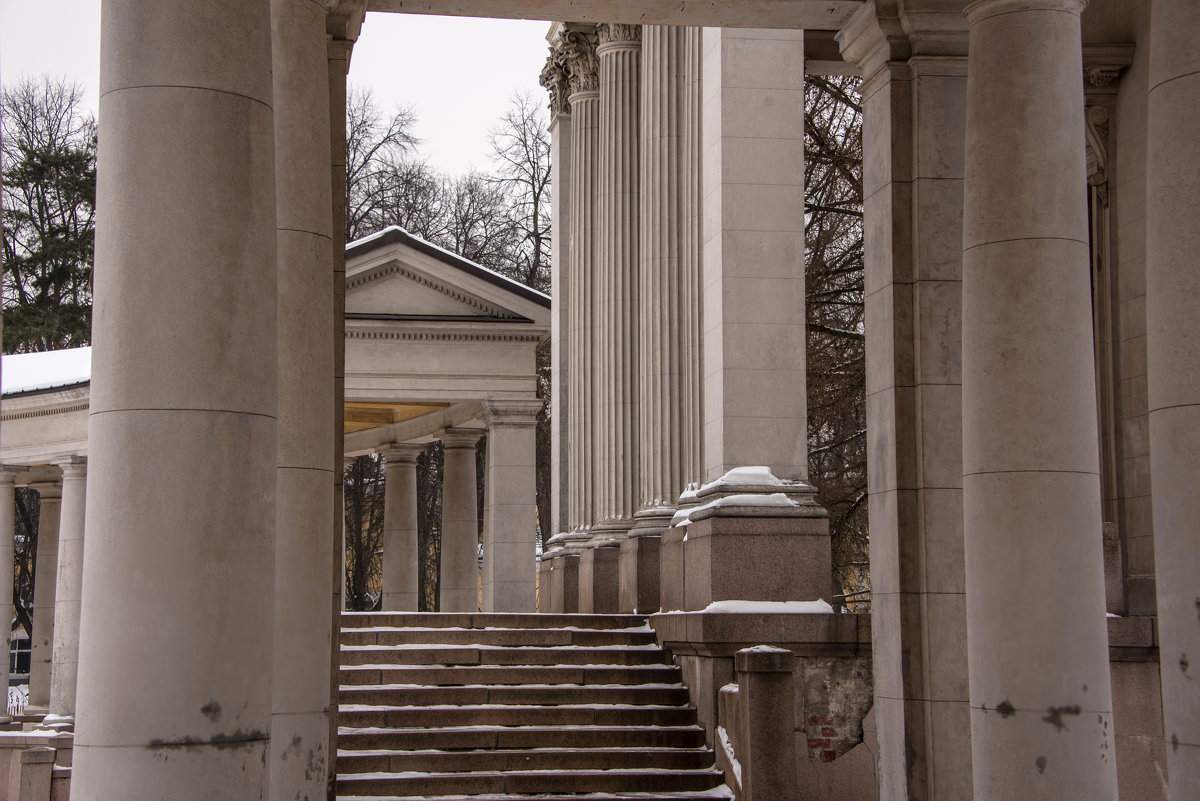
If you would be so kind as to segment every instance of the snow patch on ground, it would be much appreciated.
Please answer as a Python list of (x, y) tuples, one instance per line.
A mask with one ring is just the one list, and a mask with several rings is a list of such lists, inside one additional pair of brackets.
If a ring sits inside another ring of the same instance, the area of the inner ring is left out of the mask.
[(708, 612), (751, 614), (833, 614), (833, 607), (823, 599), (813, 601), (787, 601), (783, 602), (730, 600), (716, 601), (708, 605), (703, 611)]

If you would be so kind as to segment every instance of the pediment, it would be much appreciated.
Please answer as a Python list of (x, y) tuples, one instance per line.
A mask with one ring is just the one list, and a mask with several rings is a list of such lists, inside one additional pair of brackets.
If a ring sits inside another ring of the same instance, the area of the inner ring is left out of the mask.
[(389, 229), (380, 235), (352, 244), (347, 250), (346, 315), (400, 319), (479, 320), (492, 322), (515, 321), (549, 324), (549, 299), (494, 272), (435, 247), (399, 229)]

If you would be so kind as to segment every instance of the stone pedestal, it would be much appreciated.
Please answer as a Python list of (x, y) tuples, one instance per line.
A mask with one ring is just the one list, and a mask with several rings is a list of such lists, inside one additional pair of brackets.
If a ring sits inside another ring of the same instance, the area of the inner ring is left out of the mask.
[(87, 461), (84, 456), (58, 463), (63, 472), (62, 495), (54, 617), (54, 642), (51, 671), (49, 715), (45, 723), (66, 728), (74, 726), (79, 646), (79, 618), (82, 595), (84, 548), (85, 503), (87, 482)]
[(660, 565), (661, 535), (641, 535), (631, 537), (620, 544), (618, 591), (618, 611), (624, 613), (634, 613), (645, 614), (660, 610)]
[(444, 455), (439, 612), (474, 612), (479, 610), (479, 580), (478, 557), (479, 530), (478, 515), (478, 493), (476, 469), (476, 445), (484, 432), (476, 429), (448, 429), (443, 433)]
[(614, 543), (585, 549), (580, 555), (578, 568), (579, 600), (579, 612), (600, 614), (617, 612), (619, 608), (618, 595), (618, 585), (620, 548)]
[(1155, 2), (1150, 11), (1150, 72), (1147, 120), (1147, 183), (1146, 302), (1150, 454), (1158, 615), (1162, 646), (1162, 685), (1165, 730), (1169, 736), (1168, 769), (1171, 801), (1200, 797), (1200, 692), (1195, 664), (1200, 660), (1200, 628), (1197, 624), (1200, 566), (1200, 539), (1195, 525), (1200, 516), (1200, 370), (1200, 328), (1195, 307), (1200, 294), (1200, 274), (1195, 257), (1200, 250), (1200, 230), (1195, 223), (1200, 212), (1200, 182), (1195, 178), (1200, 149), (1195, 133), (1200, 123), (1200, 54), (1194, 36), (1200, 21), (1200, 7), (1194, 2)]
[(84, 571), (73, 785), (95, 801), (257, 800), (267, 796), (271, 716), (277, 454), (276, 204), (270, 3), (265, 0), (171, 3), (125, 0), (103, 4), (97, 207), (92, 369), (89, 428), (89, 486)]
[(425, 449), (423, 445), (396, 445), (384, 451), (383, 456), (386, 461), (383, 548), (382, 611), (419, 611), (419, 577), (420, 559), (418, 537), (417, 479), (416, 460)]
[(783, 601), (830, 600), (832, 593), (830, 544), (827, 514), (817, 506), (812, 516), (763, 516), (760, 507), (724, 507), (700, 512), (689, 526), (683, 547), (685, 582), (683, 597), (683, 610), (702, 610), (713, 602), (726, 600)]
[(746, 801), (777, 801), (801, 797), (798, 791), (794, 739), (795, 735), (793, 673), (794, 655), (790, 651), (769, 646), (739, 650), (734, 656), (734, 667), (738, 677), (739, 720), (744, 723), (744, 742), (737, 743), (738, 757), (742, 767), (742, 797)]
[[(969, 677), (974, 794), (988, 799), (1085, 798), (1106, 801), (1116, 798), (1111, 694), (1106, 638), (1101, 509), (1087, 216), (1080, 19), (1084, 0), (978, 0), (967, 7), (969, 38), (963, 228), (963, 493)], [(1030, 588), (1037, 589), (1037, 605), (1031, 605)]]
[(549, 591), (549, 605), (545, 611), (556, 613), (574, 613), (579, 611), (579, 554), (564, 554), (550, 558)]
[(57, 572), (62, 493), (61, 481), (30, 484), (30, 488), (39, 492), (38, 538), (34, 584), (34, 601), (32, 619), (30, 677), (26, 714), (45, 714), (49, 710), (51, 687), (52, 658), (54, 639), (55, 605), (57, 586)]
[(684, 590), (686, 582), (684, 554), (684, 541), (688, 531), (688, 526), (667, 528), (660, 536), (659, 565), (659, 590), (660, 608), (665, 612), (684, 610)]

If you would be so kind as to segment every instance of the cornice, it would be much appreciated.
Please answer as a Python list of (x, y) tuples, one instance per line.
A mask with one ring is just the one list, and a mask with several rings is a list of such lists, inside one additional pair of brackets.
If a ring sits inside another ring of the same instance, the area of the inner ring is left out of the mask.
[(366, 330), (347, 328), (345, 335), (348, 340), (377, 341), (468, 342), (490, 342), (541, 343), (545, 335), (540, 332), (514, 333), (447, 331), (425, 330), (421, 331), (407, 330), (370, 329)]
[(347, 290), (357, 288), (389, 276), (397, 275), (431, 289), (453, 300), (489, 316), (507, 319), (517, 319), (505, 309), (484, 302), (475, 297), (451, 288), (439, 282), (434, 281), (423, 274), (405, 267), (397, 261), (392, 261), (384, 265), (368, 270), (361, 274), (347, 280), (346, 285)]
[(27, 419), (77, 412), (86, 412), (90, 405), (88, 399), (71, 403), (47, 407), (30, 408), (12, 411), (0, 412), (0, 421), (9, 421)]

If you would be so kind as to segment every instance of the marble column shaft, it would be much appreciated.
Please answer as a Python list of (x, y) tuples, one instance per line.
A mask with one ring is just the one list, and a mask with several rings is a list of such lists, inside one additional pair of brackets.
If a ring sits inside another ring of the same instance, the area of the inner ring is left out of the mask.
[(639, 356), (639, 429), (641, 436), (638, 501), (641, 508), (674, 507), (676, 499), (688, 483), (701, 479), (701, 453), (700, 280), (697, 223), (699, 194), (698, 109), (699, 29), (670, 26), (644, 26), (640, 112), (640, 210), (638, 286)]
[(55, 608), (62, 491), (61, 482), (30, 484), (39, 494), (38, 538), (34, 579), (34, 599), (32, 619), (30, 680), (27, 706), (31, 712), (36, 710), (47, 711), (50, 703), (54, 636)]
[[(15, 469), (0, 467), (0, 598), (12, 598), (15, 539)], [(6, 656), (0, 663), (0, 686), (7, 687), (9, 676), (9, 659), (7, 655), (11, 650), (11, 630), (1, 638), (5, 644)], [(0, 714), (0, 721), (8, 717), (4, 714)]]
[[(332, 524), (331, 559), (331, 601), (329, 610), (332, 631), (339, 634), (330, 638), (328, 691), (330, 710), (336, 710), (339, 704), (341, 656), (340, 643), (341, 615), (344, 607), (345, 553), (344, 444), (345, 303), (346, 189), (346, 123), (347, 79), (352, 41), (336, 34), (328, 39), (326, 50), (329, 122), (331, 193), (331, 248), (333, 279), (333, 313), (330, 333), (334, 344), (332, 428), (334, 433), (331, 457), (335, 470), (331, 478), (334, 513)], [(330, 714), (327, 753), (336, 754), (338, 727), (336, 714)], [(327, 771), (327, 797), (335, 797), (336, 760), (332, 760)]]
[(703, 264), (704, 444), (705, 480), (714, 480), (734, 467), (765, 464), (780, 479), (807, 479), (806, 344), (804, 278), (804, 174), (803, 31), (705, 28), (702, 35), (702, 118)]
[(474, 612), (479, 610), (479, 579), (478, 560), (479, 526), (476, 445), (484, 432), (477, 429), (447, 429), (443, 434), (444, 456), (440, 570), (440, 612)]
[(1200, 23), (1200, 2), (1155, 2), (1151, 5), (1147, 134), (1147, 293), (1146, 298), (1149, 432), (1158, 622), (1170, 799), (1178, 801), (1200, 797), (1200, 628), (1200, 538), (1197, 534), (1200, 506), (1200, 337), (1196, 306), (1200, 298), (1200, 226), (1200, 185), (1196, 165), (1200, 163), (1200, 48), (1196, 43)]
[[(966, 85), (966, 22), (957, 10), (922, 20), (916, 13), (902, 20), (884, 4), (868, 3), (838, 34), (844, 56), (862, 69), (865, 240), (866, 388), (869, 506), (871, 525), (871, 606), (880, 798), (969, 799), (972, 792), (962, 513), (961, 360), (962, 196)], [(887, 35), (902, 26), (909, 37)], [(924, 43), (924, 52), (914, 56), (915, 41)]]
[(595, 320), (592, 302), (596, 291), (595, 230), (599, 109), (598, 76), (594, 44), (581, 33), (571, 33), (568, 38), (572, 47), (570, 63), (571, 155), (569, 178), (568, 260), (567, 271), (574, 280), (568, 284), (565, 300), (568, 308), (569, 325), (570, 373), (568, 377), (568, 457), (569, 475), (568, 524), (571, 529), (583, 529), (595, 520), (595, 413), (593, 348), (595, 339)]
[(72, 784), (93, 801), (259, 800), (267, 796), (271, 710), (277, 412), (275, 164), (270, 1), (214, 0), (202, 3), (150, 0), (109, 0), (102, 5), (98, 176), (93, 335), (86, 548)]
[(535, 612), (536, 536), (536, 468), (535, 439), (536, 417), (542, 406), (542, 400), (493, 400), (485, 403), (484, 410), (487, 432), (483, 543), (482, 610), (486, 612)]
[(324, 799), (331, 755), (327, 744), (330, 713), (327, 664), (318, 655), (329, 651), (333, 625), (328, 614), (335, 519), (333, 500), (334, 402), (330, 376), (334, 373), (332, 252), (330, 204), (329, 99), (324, 7), (314, 0), (272, 0), (272, 32), (276, 170), (278, 279), (279, 439), (276, 505), (274, 662), (270, 796), (281, 801)]
[(416, 460), (425, 449), (424, 445), (395, 445), (382, 452), (385, 460), (385, 490), (383, 540), (382, 611), (418, 611), (420, 558), (418, 536), (417, 479)]
[(638, 378), (639, 129), (641, 25), (603, 24), (597, 26), (599, 70), (599, 118), (596, 196), (596, 282), (593, 311), (596, 322), (595, 380), (597, 449), (593, 455), (597, 480), (596, 520), (618, 534), (628, 531), (638, 506), (639, 437), (637, 412)]
[(49, 711), (52, 718), (64, 722), (74, 719), (78, 668), (79, 640), (79, 620), (82, 592), (84, 549), (85, 502), (87, 482), (87, 462), (85, 457), (75, 457), (59, 464), (63, 472), (54, 614), (54, 639), (51, 674)]
[(969, 29), (963, 229), (963, 498), (974, 797), (994, 800), (1080, 798), (1111, 801), (1117, 797), (1113, 724), (1101, 541), (1102, 534), (1087, 221), (1080, 16), (1085, 0), (978, 0), (965, 8)]
[[(553, 248), (551, 264), (552, 300), (551, 327), (551, 520), (544, 528), (547, 537), (570, 529), (569, 509), (572, 486), (575, 480), (570, 470), (568, 452), (572, 412), (568, 397), (571, 373), (574, 367), (570, 362), (572, 326), (569, 300), (575, 278), (570, 272), (569, 245), (563, 246), (565, 237), (560, 237), (560, 246)], [(551, 184), (554, 188), (551, 202), (553, 231), (571, 231), (571, 211), (570, 207), (572, 159), (571, 147), (572, 131), (572, 116), (568, 113), (553, 113), (550, 125), (551, 143)]]

